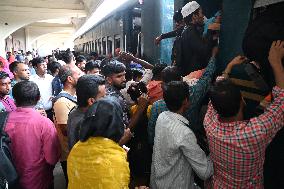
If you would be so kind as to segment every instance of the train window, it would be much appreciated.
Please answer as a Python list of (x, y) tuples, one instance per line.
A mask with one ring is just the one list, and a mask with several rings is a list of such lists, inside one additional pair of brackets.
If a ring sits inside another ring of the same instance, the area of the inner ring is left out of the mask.
[(114, 49), (119, 48), (120, 48), (120, 35), (115, 35), (114, 44)]
[(102, 54), (101, 45), (101, 39), (98, 39), (98, 48), (99, 54)]
[(97, 47), (98, 43), (97, 45), (97, 40), (95, 40), (95, 50), (97, 53), (98, 49)]
[(103, 37), (102, 40), (102, 47), (103, 53), (101, 54), (106, 55), (106, 37)]
[(113, 41), (111, 37), (107, 37), (107, 52), (108, 54), (112, 54), (113, 50)]

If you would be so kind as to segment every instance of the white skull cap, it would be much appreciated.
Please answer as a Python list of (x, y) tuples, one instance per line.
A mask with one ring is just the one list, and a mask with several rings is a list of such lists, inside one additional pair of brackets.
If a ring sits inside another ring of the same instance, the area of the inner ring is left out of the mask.
[(183, 19), (184, 18), (191, 14), (199, 8), (200, 6), (196, 1), (192, 1), (188, 3), (182, 8), (181, 13), (183, 15)]

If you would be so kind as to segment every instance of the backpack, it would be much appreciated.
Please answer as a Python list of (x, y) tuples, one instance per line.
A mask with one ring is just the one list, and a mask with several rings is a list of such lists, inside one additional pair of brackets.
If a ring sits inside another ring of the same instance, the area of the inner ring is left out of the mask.
[(13, 188), (13, 186), (16, 186), (18, 179), (18, 175), (16, 171), (16, 169), (13, 163), (12, 156), (11, 152), (9, 148), (9, 143), (11, 143), (11, 141), (8, 135), (4, 130), (8, 116), (8, 112), (1, 112), (0, 115), (0, 189), (5, 189), (9, 187), (9, 188)]
[(62, 97), (66, 98), (71, 101), (75, 103), (76, 105), (77, 103), (77, 99), (73, 96), (67, 93), (63, 92), (59, 93), (53, 100), (53, 106), (54, 104), (58, 99)]

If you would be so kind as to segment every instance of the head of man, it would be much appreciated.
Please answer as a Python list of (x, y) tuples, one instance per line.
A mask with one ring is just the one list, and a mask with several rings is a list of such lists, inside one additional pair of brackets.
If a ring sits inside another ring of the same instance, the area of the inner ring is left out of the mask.
[(91, 52), (90, 55), (90, 59), (95, 61), (96, 60), (98, 59), (98, 53), (96, 52)]
[(47, 65), (48, 71), (49, 69), (51, 73), (54, 77), (58, 75), (59, 71), (61, 68), (62, 67), (61, 64), (55, 61), (52, 62)]
[(188, 108), (190, 104), (189, 101), (189, 87), (186, 82), (178, 81), (172, 81), (163, 85), (163, 97), (167, 106), (169, 110), (176, 113), (183, 114)]
[(120, 48), (116, 48), (114, 53), (115, 57), (118, 57), (120, 55), (121, 49)]
[(14, 61), (16, 62), (11, 63), (9, 66), (10, 71), (12, 72), (14, 76), (16, 81), (29, 80), (30, 76), (30, 73), (28, 65), (25, 64), (20, 62)]
[(228, 80), (220, 80), (222, 81), (217, 81), (209, 90), (209, 96), (212, 104), (214, 108), (218, 113), (219, 114), (221, 119), (229, 119), (233, 117), (235, 117), (239, 115), (243, 116), (243, 109), (245, 106), (240, 90), (230, 81)]
[(199, 4), (195, 1), (192, 1), (188, 3), (182, 8), (181, 13), (183, 16), (185, 24), (188, 25), (191, 23), (197, 25), (203, 25), (204, 23), (204, 16), (202, 10), (202, 9)]
[(35, 106), (39, 100), (40, 98), (40, 92), (38, 86), (34, 82), (28, 81), (24, 81), (16, 83), (12, 90), (12, 94), (15, 100), (16, 106), (19, 107)]
[(8, 74), (6, 72), (0, 71), (0, 97), (3, 97), (9, 94), (11, 89), (11, 81)]
[(35, 70), (37, 75), (41, 77), (42, 76), (44, 76), (47, 72), (47, 64), (43, 58), (41, 57), (36, 57), (38, 58), (34, 58), (32, 61), (32, 64)]
[(76, 90), (77, 98), (77, 102), (79, 107), (88, 107), (90, 106), (95, 102), (106, 95), (105, 83), (105, 79), (101, 76), (97, 75), (84, 75), (78, 79)]
[(167, 67), (167, 64), (162, 63), (158, 63), (154, 65), (154, 67), (152, 71), (153, 75), (152, 80), (160, 81), (161, 79), (161, 74), (163, 70)]
[(81, 55), (77, 57), (76, 60), (76, 65), (80, 70), (85, 71), (86, 59), (84, 56)]
[(60, 55), (63, 57), (61, 57), (62, 59), (66, 64), (75, 65), (75, 57), (71, 51), (66, 51)]
[(103, 74), (106, 78), (107, 83), (112, 86), (119, 90), (120, 90), (126, 87), (126, 80), (125, 76), (126, 72), (125, 73), (126, 68), (124, 64), (116, 60), (111, 60), (110, 62), (103, 66), (102, 71)]
[(87, 62), (85, 66), (85, 73), (87, 74), (91, 74), (98, 75), (100, 71), (100, 65), (98, 61), (95, 61), (91, 60)]
[(82, 73), (80, 69), (79, 70), (76, 66), (72, 66), (64, 65), (60, 70), (58, 75), (60, 79), (60, 80), (63, 84), (65, 88), (66, 87), (76, 88), (77, 82), (80, 77), (81, 77), (81, 73)]
[(181, 9), (180, 9), (174, 13), (173, 18), (173, 19), (175, 23), (175, 27), (178, 28), (184, 26), (183, 15), (181, 13)]
[(168, 83), (172, 81), (182, 81), (182, 77), (180, 72), (178, 68), (179, 67), (173, 66), (167, 66), (162, 72), (162, 80), (164, 83)]

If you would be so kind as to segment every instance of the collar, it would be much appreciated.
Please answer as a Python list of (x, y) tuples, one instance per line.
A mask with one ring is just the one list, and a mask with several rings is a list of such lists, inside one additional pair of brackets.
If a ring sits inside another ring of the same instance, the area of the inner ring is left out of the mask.
[(73, 98), (77, 98), (76, 94), (74, 95), (72, 95), (68, 92), (64, 90), (63, 90), (59, 93), (63, 93), (70, 94), (68, 95), (75, 97)]
[(5, 99), (9, 98), (9, 95), (6, 95), (3, 97), (0, 96), (1, 101), (2, 100), (7, 100)]
[(170, 111), (166, 111), (167, 116), (171, 118), (173, 120), (178, 120), (184, 124), (187, 125), (189, 124), (189, 122), (185, 117), (181, 115)]

